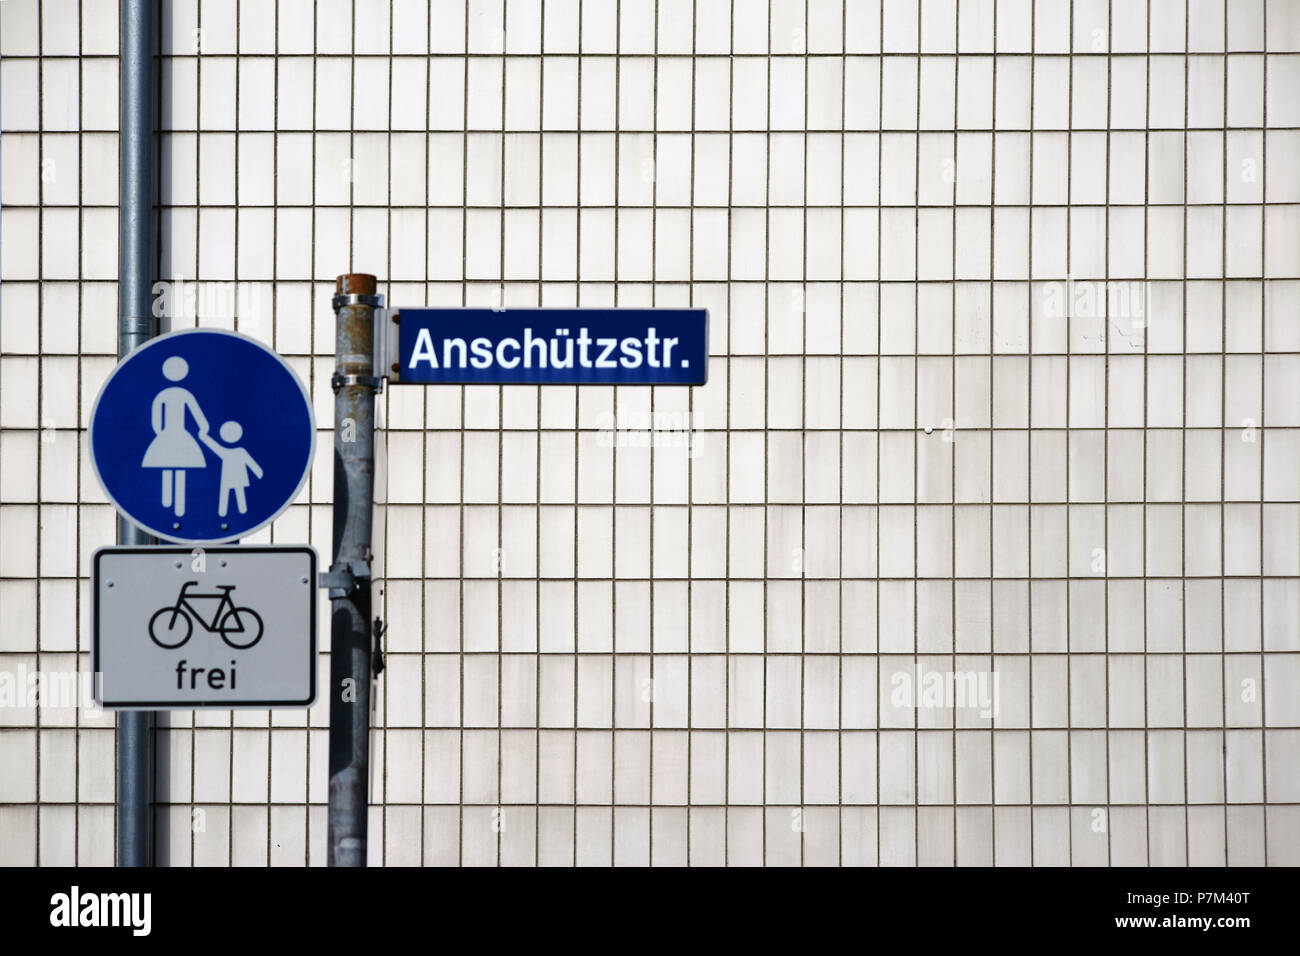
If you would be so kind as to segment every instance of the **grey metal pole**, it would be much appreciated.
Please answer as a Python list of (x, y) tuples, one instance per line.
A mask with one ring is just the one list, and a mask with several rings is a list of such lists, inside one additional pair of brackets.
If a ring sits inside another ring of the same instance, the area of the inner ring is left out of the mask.
[[(156, 262), (154, 236), (155, 196), (154, 137), (158, 103), (154, 78), (154, 42), (157, 22), (155, 0), (125, 0), (121, 3), (119, 221), (119, 287), (118, 352), (120, 360), (158, 332), (151, 310), (151, 291)], [(149, 712), (126, 712), (119, 715), (117, 724), (118, 776), (117, 864), (126, 868), (153, 865), (153, 714)], [(155, 544), (155, 540), (118, 516), (117, 543), (128, 545)]]
[(336, 315), (336, 368), (331, 382), (335, 395), (333, 541), (333, 561), (327, 579), (332, 604), (331, 625), (328, 826), (328, 866), (362, 867), (366, 865), (369, 767), (369, 725), (373, 660), (371, 618), (371, 544), (374, 473), (374, 400), (379, 382), (374, 373), (374, 311), (382, 302), (374, 275), (350, 274), (338, 276), (334, 304)]

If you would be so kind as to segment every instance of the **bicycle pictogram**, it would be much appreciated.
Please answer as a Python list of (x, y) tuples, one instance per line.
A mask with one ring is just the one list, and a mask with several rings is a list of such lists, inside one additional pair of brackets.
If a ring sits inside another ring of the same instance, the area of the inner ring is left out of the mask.
[[(219, 634), (231, 648), (244, 649), (251, 647), (259, 641), (263, 632), (263, 621), (255, 611), (248, 607), (236, 607), (231, 594), (236, 585), (217, 585), (219, 593), (202, 593), (190, 591), (200, 583), (196, 580), (183, 584), (174, 604), (160, 609), (149, 620), (149, 636), (158, 646), (168, 649), (179, 648), (191, 638), (195, 620), (206, 632)], [(194, 605), (193, 600), (215, 600), (219, 602), (210, 622)]]

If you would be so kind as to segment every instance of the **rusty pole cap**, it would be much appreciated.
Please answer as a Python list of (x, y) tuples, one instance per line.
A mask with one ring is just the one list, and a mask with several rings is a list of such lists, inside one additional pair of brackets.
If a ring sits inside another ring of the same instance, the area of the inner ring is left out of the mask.
[(375, 295), (377, 288), (377, 279), (375, 275), (358, 273), (338, 275), (336, 282), (336, 294), (350, 294)]

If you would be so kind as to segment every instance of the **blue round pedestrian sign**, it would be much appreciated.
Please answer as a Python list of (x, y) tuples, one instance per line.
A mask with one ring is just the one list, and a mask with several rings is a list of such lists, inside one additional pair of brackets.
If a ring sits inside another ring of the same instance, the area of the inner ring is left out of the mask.
[(157, 537), (184, 543), (218, 543), (243, 537), (273, 521), (295, 498), (309, 474), (314, 449), (315, 429), (310, 400), (300, 380), (279, 355), (254, 339), (223, 329), (186, 329), (151, 339), (119, 364), (102, 387), (91, 413), (89, 440), (96, 475), (114, 505), (133, 525)]

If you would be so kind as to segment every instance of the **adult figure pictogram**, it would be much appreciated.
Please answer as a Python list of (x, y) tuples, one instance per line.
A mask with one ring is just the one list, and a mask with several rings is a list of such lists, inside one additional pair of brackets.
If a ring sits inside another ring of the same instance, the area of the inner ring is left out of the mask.
[[(149, 445), (143, 458), (142, 467), (161, 469), (161, 503), (164, 508), (172, 508), (177, 518), (185, 515), (185, 470), (191, 468), (205, 468), (207, 463), (201, 447), (186, 426), (186, 410), (193, 418), (201, 436), (206, 436), (210, 426), (193, 394), (184, 387), (174, 385), (162, 389), (153, 400), (150, 413), (152, 428), (156, 436)], [(173, 382), (182, 381), (189, 373), (188, 363), (182, 357), (173, 355), (162, 363), (163, 376)]]

